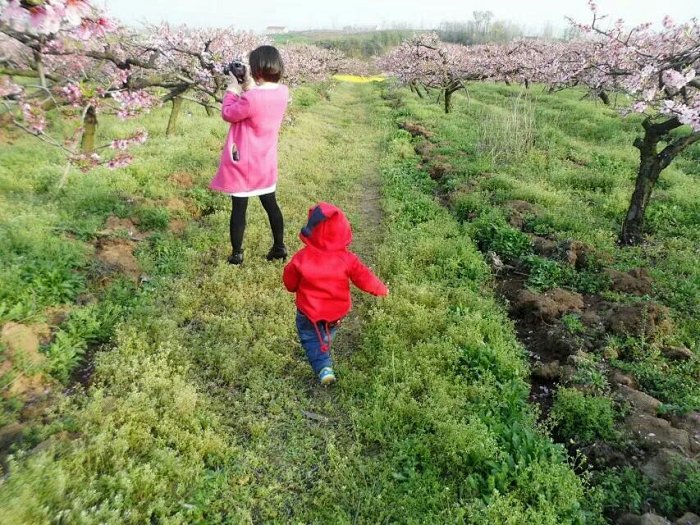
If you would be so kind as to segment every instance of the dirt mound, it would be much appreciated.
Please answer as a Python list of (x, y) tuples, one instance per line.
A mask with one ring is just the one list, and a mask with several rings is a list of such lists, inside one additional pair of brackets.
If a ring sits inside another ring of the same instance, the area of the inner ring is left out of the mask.
[(656, 415), (658, 410), (662, 403), (658, 400), (649, 395), (628, 386), (620, 385), (616, 395), (619, 400), (630, 404), (635, 409), (639, 411), (654, 415)]
[(14, 442), (21, 438), (26, 428), (26, 425), (18, 423), (11, 423), (0, 428), (0, 455), (4, 453)]
[(605, 316), (604, 321), (606, 327), (612, 334), (624, 336), (629, 335), (634, 336), (645, 335), (650, 338), (662, 331), (668, 331), (670, 328), (670, 319), (668, 309), (656, 303), (648, 301), (626, 305), (614, 305)]
[(689, 460), (677, 451), (666, 448), (662, 448), (641, 467), (641, 471), (652, 481), (652, 485), (656, 486), (661, 485), (671, 477), (675, 467), (680, 464), (689, 463)]
[(700, 525), (700, 516), (690, 512), (686, 512), (683, 516), (675, 521), (675, 525)]
[(11, 362), (15, 362), (23, 360), (30, 366), (39, 366), (45, 362), (47, 358), (40, 351), (40, 346), (42, 342), (47, 340), (51, 334), (50, 328), (46, 324), (30, 326), (12, 322), (8, 322), (2, 328), (0, 339), (5, 347), (5, 359)]
[(8, 386), (3, 392), (3, 397), (7, 398), (20, 397), (31, 401), (47, 395), (50, 391), (51, 382), (39, 371), (46, 362), (46, 358), (40, 351), (41, 344), (49, 341), (51, 336), (51, 328), (46, 324), (26, 325), (10, 322), (3, 326), (0, 339), (5, 349), (3, 362), (0, 366), (0, 375), (12, 373), (13, 369), (15, 376), (11, 377)]
[(442, 179), (445, 175), (451, 173), (452, 169), (451, 165), (444, 162), (436, 161), (431, 164), (429, 174), (432, 180), (438, 180)]
[(414, 147), (415, 152), (420, 156), (425, 159), (429, 158), (432, 154), (433, 150), (437, 147), (433, 143), (427, 140), (424, 140)]
[(651, 278), (646, 270), (642, 268), (633, 269), (628, 272), (622, 272), (609, 268), (604, 271), (611, 280), (611, 288), (615, 291), (639, 296), (651, 294), (652, 290), (652, 282)]
[(136, 282), (138, 282), (141, 273), (141, 269), (134, 254), (136, 243), (129, 240), (104, 238), (97, 241), (96, 250), (96, 257), (101, 261), (108, 271), (123, 273)]
[(121, 218), (114, 216), (110, 216), (107, 220), (102, 230), (98, 232), (98, 235), (108, 237), (119, 236), (126, 234), (132, 240), (139, 241), (144, 240), (147, 236), (147, 234), (141, 232), (136, 224), (132, 219), (126, 218)]
[(179, 172), (171, 175), (168, 180), (172, 183), (179, 187), (186, 189), (191, 189), (194, 185), (194, 180), (191, 174), (183, 172)]
[(182, 234), (185, 230), (187, 226), (187, 222), (183, 220), (179, 219), (174, 219), (169, 222), (168, 229), (172, 233), (178, 235)]
[(687, 431), (689, 435), (691, 451), (695, 454), (700, 454), (700, 412), (694, 411), (684, 415), (674, 415), (669, 418), (673, 426)]
[(584, 304), (582, 296), (575, 292), (571, 292), (561, 289), (555, 289), (543, 294), (537, 293), (527, 289), (522, 289), (517, 295), (513, 304), (513, 310), (523, 317), (529, 317), (546, 322), (552, 322), (565, 313), (573, 311), (578, 313), (584, 308)]
[(510, 209), (510, 213), (508, 219), (509, 224), (515, 228), (519, 229), (523, 229), (526, 217), (538, 214), (540, 210), (537, 206), (526, 201), (522, 200), (512, 200), (504, 203), (504, 206)]
[(112, 234), (124, 231), (131, 235), (138, 231), (136, 224), (130, 218), (120, 218), (116, 216), (110, 216), (105, 223), (103, 230), (99, 233), (106, 234)]
[(558, 248), (558, 244), (556, 241), (535, 235), (530, 236), (534, 252), (540, 256), (548, 258), (553, 257), (557, 254)]
[(651, 513), (647, 513), (643, 515), (638, 515), (629, 513), (625, 513), (616, 520), (616, 525), (672, 525), (670, 522), (661, 516)]
[(6, 393), (6, 397), (11, 397), (20, 396), (27, 400), (33, 400), (45, 396), (50, 393), (50, 382), (45, 375), (41, 373), (31, 375), (19, 374), (11, 383)]
[(661, 349), (662, 354), (669, 359), (679, 361), (685, 361), (693, 359), (694, 355), (693, 351), (684, 346), (668, 346)]
[(419, 137), (430, 138), (434, 134), (422, 125), (418, 123), (408, 121), (403, 123), (399, 124), (399, 128), (404, 130), (411, 134), (414, 137), (421, 136)]
[(45, 310), (44, 314), (50, 327), (56, 327), (64, 323), (68, 318), (70, 314), (70, 308), (65, 306), (58, 306), (56, 307), (50, 307)]
[(164, 205), (167, 210), (171, 212), (188, 212), (189, 207), (187, 202), (181, 199), (177, 198), (170, 198), (165, 201)]
[(659, 450), (663, 448), (672, 448), (686, 455), (690, 454), (690, 443), (688, 431), (673, 427), (667, 420), (641, 413), (634, 413), (627, 417), (624, 422), (625, 428), (635, 436), (639, 442), (647, 448)]
[(627, 387), (634, 388), (638, 385), (635, 380), (631, 375), (625, 374), (619, 371), (614, 371), (611, 379), (612, 383), (619, 385), (623, 385)]
[(552, 381), (567, 380), (573, 376), (576, 370), (570, 365), (561, 365), (558, 359), (547, 363), (541, 363), (534, 367), (533, 366), (532, 375), (536, 378), (547, 381)]
[(560, 244), (559, 248), (562, 255), (563, 260), (572, 266), (579, 270), (584, 268), (590, 260), (593, 252), (593, 249), (589, 246), (579, 241), (571, 240), (566, 240)]

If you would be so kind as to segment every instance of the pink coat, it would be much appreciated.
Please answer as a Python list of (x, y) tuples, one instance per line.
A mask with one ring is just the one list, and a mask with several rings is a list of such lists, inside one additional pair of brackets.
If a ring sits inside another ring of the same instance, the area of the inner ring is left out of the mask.
[(226, 193), (252, 193), (276, 186), (278, 174), (277, 148), (279, 132), (289, 97), (288, 87), (280, 84), (276, 89), (253, 88), (239, 96), (228, 91), (224, 97), (222, 109), (222, 118), (231, 124), (217, 173), (209, 185), (210, 189)]

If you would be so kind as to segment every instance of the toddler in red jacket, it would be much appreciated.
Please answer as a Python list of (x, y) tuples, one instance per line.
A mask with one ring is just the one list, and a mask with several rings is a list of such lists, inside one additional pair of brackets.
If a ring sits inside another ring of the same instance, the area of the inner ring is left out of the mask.
[(314, 371), (323, 385), (329, 385), (336, 380), (330, 350), (330, 346), (339, 322), (351, 310), (350, 281), (362, 290), (377, 296), (385, 296), (389, 293), (385, 284), (347, 248), (352, 240), (351, 226), (343, 212), (331, 204), (323, 202), (309, 209), (307, 225), (301, 230), (300, 238), (306, 246), (296, 253), (284, 269), (283, 280), (287, 290), (296, 294), (297, 315), (296, 324), (300, 342)]

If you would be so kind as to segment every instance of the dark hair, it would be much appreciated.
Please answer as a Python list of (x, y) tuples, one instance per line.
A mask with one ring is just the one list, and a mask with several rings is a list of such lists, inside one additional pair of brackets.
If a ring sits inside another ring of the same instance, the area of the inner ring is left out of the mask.
[(257, 48), (250, 53), (249, 57), (249, 61), (251, 72), (252, 79), (262, 79), (268, 82), (278, 82), (284, 73), (284, 65), (279, 51), (273, 46), (265, 45)]

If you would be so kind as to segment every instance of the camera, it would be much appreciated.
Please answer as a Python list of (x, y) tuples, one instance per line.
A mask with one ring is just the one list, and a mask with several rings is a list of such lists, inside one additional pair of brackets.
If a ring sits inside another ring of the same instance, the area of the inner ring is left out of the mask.
[(244, 83), (246, 72), (246, 67), (244, 63), (239, 60), (235, 60), (230, 63), (224, 66), (223, 72), (227, 75), (231, 74), (237, 79), (240, 84)]

